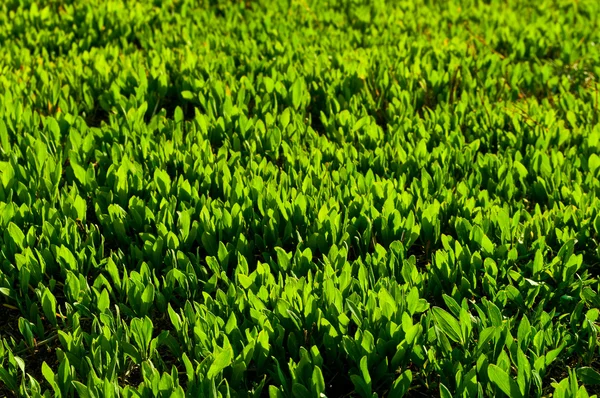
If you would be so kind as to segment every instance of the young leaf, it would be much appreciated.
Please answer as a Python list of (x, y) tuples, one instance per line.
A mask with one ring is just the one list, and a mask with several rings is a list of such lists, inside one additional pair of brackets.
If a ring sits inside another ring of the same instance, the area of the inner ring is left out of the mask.
[(231, 347), (228, 343), (226, 336), (225, 339), (227, 342), (223, 348), (218, 350), (218, 351), (214, 357), (214, 360), (209, 369), (207, 375), (207, 379), (213, 379), (220, 372), (230, 365), (233, 359), (233, 351)]
[(11, 221), (8, 225), (7, 229), (10, 237), (14, 243), (18, 248), (22, 250), (24, 247), (26, 243), (25, 236), (21, 229), (18, 226), (12, 222)]
[(440, 398), (451, 398), (453, 397), (449, 389), (442, 383), (440, 383)]
[(294, 83), (292, 87), (292, 101), (293, 107), (297, 110), (299, 109), (301, 104), (303, 91), (303, 85), (301, 80), (297, 79)]
[(441, 308), (436, 306), (432, 307), (433, 314), (437, 324), (440, 328), (449, 338), (455, 342), (462, 344), (464, 343), (460, 326), (457, 319)]
[(490, 364), (487, 371), (489, 379), (505, 394), (509, 397), (514, 398), (523, 398), (523, 394), (521, 392), (517, 383), (502, 369), (494, 364)]
[(154, 181), (161, 196), (167, 197), (171, 189), (171, 180), (169, 174), (165, 171), (160, 169), (156, 169), (154, 175)]
[(319, 396), (323, 393), (325, 392), (325, 383), (323, 375), (321, 370), (319, 366), (315, 366), (313, 370), (311, 384), (312, 389), (314, 397), (315, 396)]
[(408, 392), (410, 385), (412, 381), (412, 372), (408, 369), (402, 373), (394, 382), (390, 391), (390, 396), (401, 398)]
[(45, 315), (53, 326), (57, 326), (56, 313), (56, 300), (54, 296), (47, 288), (42, 295), (42, 308)]
[(43, 361), (41, 367), (42, 373), (44, 377), (48, 382), (52, 386), (55, 382), (55, 375), (51, 369), (46, 362), (47, 361)]

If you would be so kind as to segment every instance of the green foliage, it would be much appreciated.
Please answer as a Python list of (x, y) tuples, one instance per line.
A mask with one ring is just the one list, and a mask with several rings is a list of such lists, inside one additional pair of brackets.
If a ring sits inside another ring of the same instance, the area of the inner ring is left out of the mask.
[(600, 126), (599, 113), (600, 38), (598, 1), (405, 0), (109, 1), (6, 0), (0, 8), (0, 396), (51, 397), (374, 397), (431, 396), (590, 397), (599, 391)]

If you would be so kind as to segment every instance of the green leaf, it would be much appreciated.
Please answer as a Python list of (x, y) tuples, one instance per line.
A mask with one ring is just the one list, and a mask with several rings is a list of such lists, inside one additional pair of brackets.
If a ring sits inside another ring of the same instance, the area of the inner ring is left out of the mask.
[(45, 361), (43, 361), (41, 367), (42, 373), (44, 377), (48, 382), (52, 386), (55, 382), (55, 375), (54, 373)]
[(56, 306), (57, 308), (56, 300), (54, 296), (47, 288), (42, 295), (42, 305), (43, 311), (46, 317), (54, 327), (57, 325), (56, 314)]
[(323, 375), (321, 370), (319, 366), (315, 366), (313, 370), (312, 377), (311, 385), (314, 397), (315, 396), (321, 396), (319, 395), (325, 392), (325, 383)]
[[(367, 384), (369, 387), (369, 391), (371, 388), (371, 378), (368, 367), (368, 360), (366, 355), (361, 358), (361, 360), (359, 365), (362, 375), (363, 379)], [(365, 331), (366, 334), (369, 331)], [(367, 352), (369, 352), (368, 349)]]
[(600, 156), (596, 155), (598, 154), (592, 153), (594, 154), (591, 154), (588, 160), (588, 164), (590, 171), (590, 172), (594, 173), (600, 166)]
[(203, 246), (210, 256), (214, 256), (218, 255), (218, 244), (214, 234), (210, 234), (204, 231), (201, 237), (202, 244)]
[(555, 349), (548, 352), (545, 357), (545, 365), (548, 366), (555, 360), (565, 347), (566, 343), (563, 342), (559, 347)]
[(147, 315), (146, 314), (152, 305), (154, 301), (155, 295), (155, 290), (154, 285), (150, 283), (151, 284), (147, 284), (141, 296), (141, 303), (140, 307), (142, 314), (143, 315)]
[(581, 386), (577, 392), (576, 397), (577, 398), (590, 398), (589, 394), (586, 389), (585, 386)]
[(590, 367), (582, 367), (577, 369), (576, 373), (581, 382), (586, 385), (600, 385), (600, 373), (596, 370)]
[(504, 209), (502, 209), (498, 212), (497, 216), (503, 242), (511, 241), (511, 236), (510, 217), (509, 213)]
[(10, 238), (19, 249), (23, 250), (26, 244), (25, 236), (21, 229), (15, 224), (12, 222), (10, 222), (7, 228)]
[(153, 329), (153, 324), (150, 318), (144, 317), (143, 319), (137, 318), (132, 319), (130, 323), (130, 329), (132, 333), (133, 337), (139, 348), (143, 357), (145, 356), (148, 349), (150, 345), (152, 339)]
[(65, 246), (61, 245), (57, 250), (57, 259), (59, 263), (63, 266), (65, 270), (68, 270), (76, 272), (78, 267), (77, 260), (71, 251)]
[(503, 317), (501, 312), (499, 308), (493, 303), (488, 301), (487, 304), (488, 310), (488, 314), (490, 318), (492, 325), (492, 326), (501, 327), (503, 323)]
[(180, 106), (177, 106), (174, 111), (174, 115), (173, 118), (176, 124), (179, 124), (183, 122), (184, 118), (183, 110), (182, 110)]
[(368, 116), (364, 116), (356, 122), (352, 128), (352, 132), (355, 132), (359, 130), (365, 125), (369, 123), (370, 119), (370, 117)]
[(544, 267), (544, 262), (543, 255), (542, 251), (538, 249), (536, 252), (533, 263), (533, 273), (536, 277), (538, 275), (543, 271)]
[(274, 91), (275, 83), (273, 79), (267, 76), (266, 75), (263, 79), (263, 82), (267, 93), (271, 93)]
[(275, 249), (277, 256), (277, 264), (281, 267), (284, 272), (288, 270), (290, 262), (291, 257), (292, 256), (285, 251), (285, 250), (280, 247), (275, 247)]
[(297, 110), (300, 108), (302, 99), (303, 89), (303, 83), (301, 79), (299, 77), (294, 83), (292, 87), (292, 101), (293, 107)]
[(218, 350), (218, 352), (214, 356), (214, 360), (211, 365), (207, 374), (207, 379), (214, 379), (216, 375), (230, 365), (232, 361), (234, 356), (233, 351), (226, 337), (225, 338), (226, 343), (223, 348)]
[(239, 273), (236, 276), (238, 283), (245, 289), (249, 289), (250, 287), (254, 282), (253, 278), (250, 277), (246, 275)]
[(17, 384), (17, 378), (16, 376), (12, 376), (6, 369), (2, 368), (0, 368), (0, 381), (3, 382), (6, 387), (10, 390), (14, 391), (18, 389)]
[(529, 385), (529, 381), (531, 377), (531, 365), (528, 358), (519, 346), (517, 349), (517, 383), (523, 396), (526, 396), (528, 389)]
[(167, 248), (171, 250), (177, 250), (179, 247), (180, 242), (179, 241), (176, 235), (171, 231), (169, 231), (166, 238), (167, 240)]
[(156, 169), (154, 173), (154, 181), (158, 189), (158, 190), (162, 197), (166, 197), (169, 195), (171, 188), (171, 180), (169, 175), (167, 172), (160, 169)]
[(530, 323), (527, 317), (528, 316), (523, 316), (520, 323), (519, 324), (517, 332), (517, 338), (519, 343), (522, 347), (524, 349), (528, 348), (525, 346), (526, 340), (527, 342), (531, 333), (531, 328)]
[(18, 326), (20, 333), (24, 336), (25, 340), (25, 341), (29, 347), (33, 347), (35, 342), (34, 341), (33, 333), (31, 329), (31, 326), (30, 322), (26, 320), (27, 319), (21, 317), (18, 321)]
[(61, 130), (59, 125), (57, 121), (53, 117), (49, 117), (47, 118), (46, 119), (46, 125), (49, 131), (52, 135), (55, 141), (56, 142), (60, 141), (61, 134)]
[(350, 378), (355, 387), (356, 391), (359, 395), (360, 396), (364, 398), (371, 398), (371, 388), (364, 380), (361, 376), (355, 375), (350, 375)]
[(408, 391), (410, 387), (412, 380), (412, 373), (410, 370), (406, 370), (395, 380), (390, 391), (390, 397), (396, 397), (400, 398), (404, 396)]
[(311, 395), (308, 389), (304, 386), (298, 383), (294, 383), (292, 387), (292, 394), (294, 398), (313, 398), (313, 395)]
[(413, 286), (408, 294), (406, 299), (408, 312), (412, 315), (414, 315), (417, 309), (419, 301), (419, 293), (417, 288)]
[(194, 98), (194, 94), (190, 91), (185, 90), (181, 92), (181, 94), (182, 98), (186, 100), (193, 100)]
[(121, 280), (119, 271), (115, 263), (112, 258), (108, 258), (108, 260), (106, 266), (106, 270), (110, 276), (117, 289), (121, 289)]
[(440, 398), (451, 398), (453, 397), (449, 389), (442, 383), (440, 383)]
[(437, 324), (444, 333), (452, 340), (461, 344), (464, 344), (463, 340), (460, 326), (457, 319), (441, 308), (433, 306), (432, 309), (433, 314)]
[(103, 289), (98, 299), (98, 303), (97, 305), (98, 309), (101, 313), (105, 311), (109, 308), (110, 304), (110, 298), (107, 290)]
[(74, 176), (79, 182), (81, 184), (85, 187), (87, 184), (87, 173), (85, 169), (85, 168), (80, 165), (76, 154), (72, 151), (70, 151), (70, 167), (72, 168)]
[(91, 394), (87, 386), (86, 386), (80, 382), (76, 381), (72, 381), (71, 383), (75, 388), (79, 396), (79, 397), (86, 398), (95, 398), (94, 394)]
[(0, 150), (5, 154), (7, 154), (11, 152), (11, 146), (7, 129), (6, 125), (3, 120), (0, 120)]
[(5, 189), (7, 189), (14, 184), (15, 178), (15, 171), (9, 162), (0, 162), (0, 173), (2, 185)]
[(526, 178), (528, 174), (528, 170), (527, 169), (522, 163), (517, 160), (515, 160), (513, 164), (513, 166), (516, 170), (520, 178), (522, 179)]
[(502, 369), (494, 364), (490, 364), (487, 371), (489, 379), (494, 384), (505, 394), (509, 397), (514, 398), (522, 398), (523, 396), (521, 392), (517, 383)]
[(487, 255), (492, 255), (494, 252), (494, 246), (490, 239), (486, 236), (482, 229), (476, 224), (471, 231), (472, 236), (472, 240), (478, 244), (483, 250)]
[(461, 309), (460, 305), (452, 297), (445, 294), (443, 294), (442, 297), (446, 305), (449, 309), (451, 311), (451, 315), (457, 317), (460, 315)]
[(273, 385), (269, 385), (269, 391), (268, 389), (269, 397), (270, 398), (283, 398), (285, 397), (282, 391), (277, 386)]

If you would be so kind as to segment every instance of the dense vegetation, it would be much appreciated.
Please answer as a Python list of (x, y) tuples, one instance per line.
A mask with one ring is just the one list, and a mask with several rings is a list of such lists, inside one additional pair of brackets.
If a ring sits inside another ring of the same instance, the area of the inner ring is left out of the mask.
[(4, 0), (0, 12), (0, 395), (62, 397), (366, 397), (437, 396), (586, 397), (599, 391), (600, 157), (599, 83), (600, 69), (600, 3), (596, 0), (374, 0), (265, 0), (253, 1), (137, 0)]

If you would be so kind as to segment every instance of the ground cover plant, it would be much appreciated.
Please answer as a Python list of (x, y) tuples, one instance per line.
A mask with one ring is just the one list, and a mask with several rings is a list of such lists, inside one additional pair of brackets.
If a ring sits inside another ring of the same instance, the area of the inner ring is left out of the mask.
[(600, 123), (599, 118), (600, 2), (593, 0), (398, 0), (275, 0), (243, 1), (5, 0), (0, 5), (0, 396), (59, 397), (370, 397), (433, 396), (588, 397), (600, 392), (599, 296), (600, 246)]

